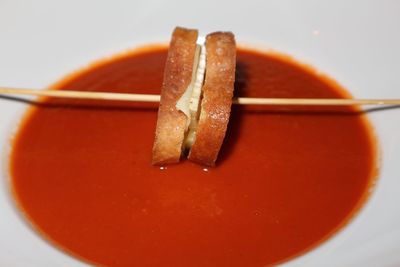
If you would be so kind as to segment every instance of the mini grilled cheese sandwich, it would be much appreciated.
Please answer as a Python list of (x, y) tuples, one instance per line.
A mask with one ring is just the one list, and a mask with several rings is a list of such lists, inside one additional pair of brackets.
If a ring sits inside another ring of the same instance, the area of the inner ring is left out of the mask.
[(206, 166), (214, 166), (227, 129), (232, 101), (234, 85), (236, 58), (236, 46), (233, 34), (229, 32), (217, 32), (207, 35), (204, 43), (198, 36), (197, 30), (188, 29), (177, 27), (173, 32), (164, 73), (164, 77), (154, 143), (152, 164), (161, 165), (178, 162), (183, 154), (193, 161)]

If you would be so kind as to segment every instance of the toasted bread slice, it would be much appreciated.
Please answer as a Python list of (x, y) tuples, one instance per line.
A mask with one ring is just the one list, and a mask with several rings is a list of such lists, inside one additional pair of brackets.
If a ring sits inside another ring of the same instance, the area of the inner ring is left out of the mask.
[(183, 143), (187, 126), (188, 120), (187, 116), (176, 108), (176, 104), (191, 82), (196, 48), (196, 43), (198, 36), (198, 30), (187, 29), (178, 27), (173, 31), (165, 67), (163, 84), (161, 92), (161, 97), (158, 115), (155, 138), (153, 147), (152, 164), (159, 165), (179, 162), (183, 147)]
[(203, 96), (201, 106), (200, 115), (196, 131), (196, 135), (188, 156), (189, 159), (198, 163), (209, 166), (214, 166), (227, 129), (231, 108), (233, 95), (236, 63), (236, 46), (234, 36), (231, 32), (216, 32), (206, 36), (206, 68), (205, 81), (203, 87)]

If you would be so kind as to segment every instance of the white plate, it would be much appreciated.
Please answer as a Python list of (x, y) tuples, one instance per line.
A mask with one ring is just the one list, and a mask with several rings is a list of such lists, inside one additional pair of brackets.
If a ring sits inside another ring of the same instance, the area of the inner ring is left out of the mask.
[[(400, 97), (400, 30), (400, 1), (348, 1), (344, 0), (326, 1), (311, 0), (241, 1), (172, 1), (151, 0), (139, 1), (81, 1), (77, 0), (59, 1), (8, 1), (0, 0), (0, 85), (18, 87), (43, 88), (70, 72), (96, 59), (142, 44), (168, 41), (172, 29), (176, 25), (198, 28), (204, 33), (216, 30), (230, 30), (235, 32), (239, 43), (259, 45), (287, 53), (304, 62), (309, 63), (337, 80), (355, 96), (361, 98)], [(400, 214), (398, 206), (400, 202), (400, 167), (398, 163), (400, 156), (400, 108), (369, 113), (379, 137), (382, 153), (382, 163), (379, 182), (368, 203), (351, 223), (331, 239), (312, 251), (285, 264), (287, 266), (400, 266)], [(28, 227), (15, 210), (8, 191), (6, 174), (7, 155), (4, 151), (1, 155), (0, 212), (0, 266), (87, 266), (50, 245)], [(0, 145), (6, 152), (11, 134), (25, 105), (0, 98)]]

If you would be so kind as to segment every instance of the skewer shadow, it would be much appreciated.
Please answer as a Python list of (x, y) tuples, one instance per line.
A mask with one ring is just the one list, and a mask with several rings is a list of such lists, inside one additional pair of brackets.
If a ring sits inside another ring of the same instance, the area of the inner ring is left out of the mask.
[(377, 107), (364, 109), (363, 113), (371, 113), (375, 112), (388, 111), (398, 109), (400, 109), (400, 105), (391, 105), (393, 106)]
[(4, 95), (0, 95), (0, 99), (10, 101), (26, 104), (32, 104), (33, 102), (33, 101), (18, 97), (8, 96)]
[(318, 107), (314, 106), (311, 111), (306, 107), (297, 107), (293, 106), (289, 108), (285, 109), (281, 109), (274, 107), (263, 107), (263, 110), (243, 110), (242, 112), (243, 114), (262, 115), (280, 115), (303, 116), (307, 115), (318, 116), (358, 116), (373, 113), (393, 110), (400, 109), (400, 105), (390, 105), (392, 106), (378, 107), (360, 109), (353, 107)]

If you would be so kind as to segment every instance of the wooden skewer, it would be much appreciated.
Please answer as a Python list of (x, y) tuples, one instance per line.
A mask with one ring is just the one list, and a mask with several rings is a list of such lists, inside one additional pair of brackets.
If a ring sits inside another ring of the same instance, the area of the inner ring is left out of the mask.
[(18, 88), (0, 87), (0, 94), (9, 94), (24, 95), (43, 96), (47, 97), (68, 98), (83, 99), (106, 100), (126, 101), (149, 102), (160, 102), (160, 96), (152, 94), (139, 94), (117, 93), (99, 92), (80, 91), (54, 90), (48, 90), (26, 89)]
[[(119, 93), (95, 92), (77, 91), (55, 90), (45, 90), (27, 89), (4, 87), (0, 87), (0, 94), (30, 95), (37, 96), (41, 96), (63, 98), (92, 99), (103, 100), (128, 101), (147, 102), (160, 102), (160, 96), (152, 94), (141, 94)], [(254, 98), (241, 97), (233, 99), (233, 104), (246, 105), (400, 105), (400, 99), (320, 99), (298, 98)]]

